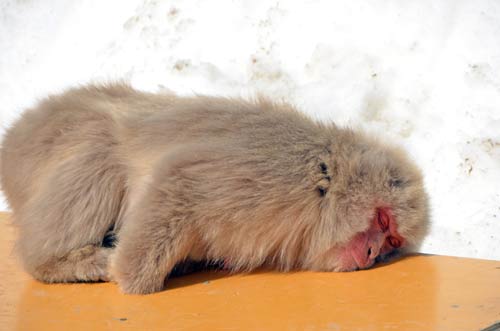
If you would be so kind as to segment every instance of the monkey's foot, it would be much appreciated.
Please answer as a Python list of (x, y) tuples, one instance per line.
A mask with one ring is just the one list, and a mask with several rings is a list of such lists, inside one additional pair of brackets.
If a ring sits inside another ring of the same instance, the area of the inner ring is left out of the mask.
[(109, 278), (107, 270), (109, 257), (112, 251), (112, 249), (89, 245), (82, 248), (72, 251), (63, 257), (59, 258), (54, 257), (36, 268), (33, 273), (34, 277), (41, 281), (50, 283), (61, 282), (85, 282), (108, 281)]
[(131, 277), (122, 275), (118, 276), (115, 274), (113, 275), (114, 279), (117, 283), (121, 291), (126, 294), (149, 294), (161, 291), (164, 287), (164, 279), (149, 279), (143, 275), (139, 274)]

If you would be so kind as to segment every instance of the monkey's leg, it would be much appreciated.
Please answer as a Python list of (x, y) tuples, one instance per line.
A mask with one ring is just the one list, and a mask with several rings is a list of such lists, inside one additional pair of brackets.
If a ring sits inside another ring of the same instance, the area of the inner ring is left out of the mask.
[(120, 211), (124, 189), (122, 176), (119, 169), (104, 156), (90, 150), (83, 150), (61, 160), (46, 172), (37, 184), (37, 188), (22, 206), (13, 211), (13, 222), (19, 231), (16, 247), (26, 270), (36, 278), (45, 282), (99, 281), (107, 279), (107, 264), (108, 256), (112, 250), (101, 247), (107, 232), (117, 220)]
[(45, 282), (66, 282), (89, 281), (108, 281), (108, 277), (107, 270), (109, 257), (113, 249), (96, 246), (92, 245), (73, 250), (63, 257), (52, 257), (46, 262), (36, 267), (33, 276), (38, 279)]
[(122, 230), (116, 252), (111, 261), (111, 276), (118, 284), (124, 293), (133, 294), (147, 294), (163, 290), (165, 279), (177, 263), (187, 258), (193, 242), (193, 235), (191, 231), (183, 227), (182, 222), (168, 217), (168, 213), (164, 217), (147, 214), (132, 221), (136, 224), (125, 226)]
[(152, 189), (145, 196), (142, 201), (125, 221), (119, 235), (118, 245), (111, 261), (111, 278), (117, 282), (123, 292), (131, 294), (147, 294), (163, 290), (165, 280), (176, 264), (186, 259), (196, 240), (196, 234), (185, 215), (181, 210), (174, 208), (179, 205), (167, 194)]
[[(120, 287), (124, 293), (145, 294), (163, 290), (165, 279), (172, 271), (175, 265), (192, 257), (198, 260), (204, 260), (205, 246), (201, 239), (195, 215), (196, 201), (192, 198), (201, 196), (199, 175), (211, 164), (212, 151), (205, 145), (192, 144), (194, 145), (182, 145), (166, 154), (160, 162), (156, 165), (152, 180), (143, 194), (128, 215), (124, 217), (123, 224), (119, 234), (116, 250), (111, 259), (110, 276)], [(217, 149), (217, 144), (209, 144), (212, 148)]]

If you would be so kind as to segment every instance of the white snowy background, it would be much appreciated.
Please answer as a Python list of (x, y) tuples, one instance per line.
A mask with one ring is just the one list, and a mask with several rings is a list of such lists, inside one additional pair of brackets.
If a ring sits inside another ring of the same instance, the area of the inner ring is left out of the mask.
[[(211, 1), (79, 0), (1, 0), (0, 8), (0, 134), (25, 109), (47, 94), (56, 93), (78, 84), (124, 79), (140, 89), (155, 91), (168, 88), (181, 94), (201, 93), (234, 96), (245, 96), (262, 93), (277, 99), (286, 99), (316, 118), (333, 120), (339, 124), (362, 128), (405, 146), (423, 170), (432, 206), (432, 231), (422, 247), (422, 252), (500, 260), (500, 0), (421, 0), (417, 1), (387, 0), (298, 1), (240, 0)], [(0, 210), (7, 210), (6, 202), (0, 202)]]

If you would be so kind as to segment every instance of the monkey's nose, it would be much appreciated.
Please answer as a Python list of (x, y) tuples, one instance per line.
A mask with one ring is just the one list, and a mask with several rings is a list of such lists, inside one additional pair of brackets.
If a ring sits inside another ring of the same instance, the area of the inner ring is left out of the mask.
[(370, 246), (368, 249), (367, 253), (367, 257), (370, 259), (375, 259), (379, 254), (379, 248), (378, 248), (375, 246)]

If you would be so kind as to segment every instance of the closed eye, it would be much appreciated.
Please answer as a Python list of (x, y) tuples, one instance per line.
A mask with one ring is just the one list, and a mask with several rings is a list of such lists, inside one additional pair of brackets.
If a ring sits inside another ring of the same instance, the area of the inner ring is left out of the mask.
[(393, 179), (389, 180), (389, 186), (392, 187), (397, 188), (402, 187), (405, 183), (405, 181), (404, 180), (400, 178), (395, 178), (397, 179)]
[(402, 245), (401, 244), (400, 240), (394, 237), (391, 236), (387, 238), (387, 240), (392, 247), (394, 248), (398, 248)]

